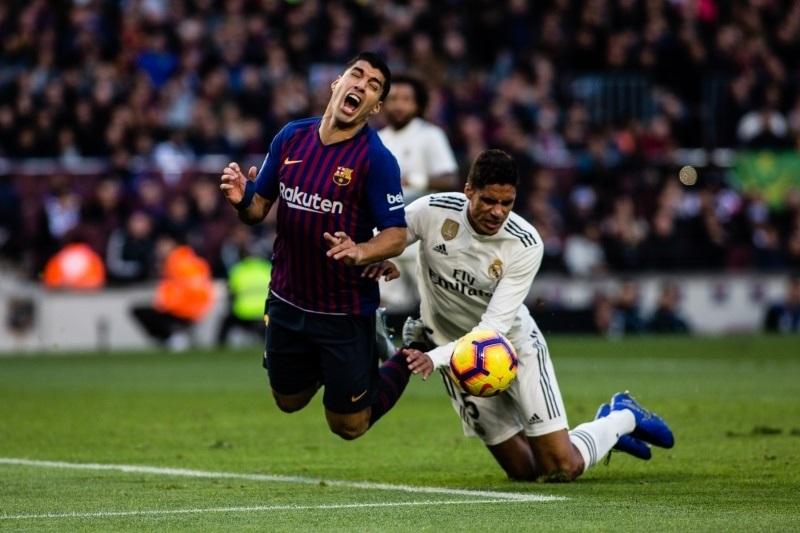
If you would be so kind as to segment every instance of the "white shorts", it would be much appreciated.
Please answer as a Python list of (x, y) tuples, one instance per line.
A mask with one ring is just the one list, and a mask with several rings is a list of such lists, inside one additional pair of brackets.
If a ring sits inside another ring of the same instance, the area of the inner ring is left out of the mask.
[(563, 402), (546, 343), (540, 332), (534, 331), (530, 337), (530, 343), (518, 351), (519, 363), (517, 376), (509, 389), (495, 396), (485, 398), (472, 396), (465, 393), (454, 383), (445, 369), (441, 370), (447, 392), (455, 410), (461, 419), (465, 436), (477, 436), (488, 446), (500, 444), (522, 431), (528, 436), (533, 437), (544, 435), (563, 429), (569, 429)]

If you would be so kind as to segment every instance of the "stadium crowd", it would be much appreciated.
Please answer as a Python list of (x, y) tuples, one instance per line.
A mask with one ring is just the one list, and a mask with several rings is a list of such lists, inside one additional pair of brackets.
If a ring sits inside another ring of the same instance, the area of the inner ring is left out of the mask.
[[(256, 247), (268, 252), (271, 225), (243, 230), (223, 204), (215, 180), (222, 167), (202, 164), (208, 155), (259, 162), (278, 127), (291, 119), (323, 111), (333, 74), (358, 50), (376, 50), (386, 57), (394, 71), (420, 76), (432, 93), (426, 117), (446, 130), (463, 174), (476, 154), (490, 146), (512, 152), (524, 176), (516, 210), (535, 225), (547, 243), (543, 271), (563, 271), (576, 276), (661, 270), (731, 270), (784, 271), (800, 268), (800, 190), (785, 195), (783, 209), (774, 209), (757, 193), (743, 193), (730, 185), (729, 170), (709, 163), (693, 188), (678, 183), (674, 152), (679, 147), (797, 149), (800, 142), (800, 3), (789, 0), (627, 0), (473, 1), (382, 0), (366, 1), (192, 0), (10, 0), (0, 5), (0, 252), (35, 278), (49, 257), (68, 242), (84, 240), (104, 258), (112, 283), (154, 279), (159, 238), (166, 236), (191, 245), (212, 264), (215, 276)], [(24, 163), (42, 157), (57, 162), (57, 170), (40, 171)], [(100, 161), (100, 170), (86, 171), (88, 161)]]

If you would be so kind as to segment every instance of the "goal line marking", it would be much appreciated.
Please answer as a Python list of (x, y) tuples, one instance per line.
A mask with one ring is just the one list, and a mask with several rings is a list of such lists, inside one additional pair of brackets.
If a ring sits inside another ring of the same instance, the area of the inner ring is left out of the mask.
[(461, 496), (479, 499), (492, 499), (508, 501), (541, 502), (560, 501), (568, 499), (560, 496), (465, 489), (420, 486), (359, 481), (352, 481), (268, 474), (257, 474), (211, 471), (141, 465), (79, 463), (0, 457), (0, 464), (46, 468), (117, 472), (194, 478), (225, 479), (317, 485), (323, 484), (329, 486), (357, 489), (402, 492), (417, 494), (437, 494), (451, 496)]

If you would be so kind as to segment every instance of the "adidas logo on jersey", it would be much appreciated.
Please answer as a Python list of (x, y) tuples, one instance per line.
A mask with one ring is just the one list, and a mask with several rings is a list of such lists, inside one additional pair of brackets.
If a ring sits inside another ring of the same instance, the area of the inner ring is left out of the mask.
[(528, 423), (531, 424), (536, 424), (541, 423), (544, 421), (535, 413), (529, 418)]
[(433, 250), (438, 252), (444, 255), (448, 255), (448, 253), (444, 242), (433, 247)]

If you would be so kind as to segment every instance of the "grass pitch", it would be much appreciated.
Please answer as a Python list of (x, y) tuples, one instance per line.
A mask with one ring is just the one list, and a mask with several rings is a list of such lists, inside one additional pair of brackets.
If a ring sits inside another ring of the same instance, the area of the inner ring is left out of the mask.
[[(153, 353), (0, 358), (0, 530), (106, 531), (125, 530), (256, 530), (459, 531), (590, 530), (613, 531), (800, 531), (800, 337), (740, 337), (715, 339), (641, 338), (610, 342), (602, 339), (552, 337), (550, 347), (572, 426), (591, 418), (597, 406), (617, 390), (630, 389), (642, 403), (665, 416), (677, 434), (673, 450), (656, 450), (648, 463), (615, 452), (608, 465), (598, 465), (573, 484), (510, 483), (478, 441), (464, 437), (437, 375), (424, 383), (415, 378), (398, 406), (361, 439), (346, 443), (327, 431), (319, 397), (303, 412), (287, 416), (274, 408), (260, 364), (260, 349), (182, 354)], [(565, 498), (539, 502), (541, 495)]]

